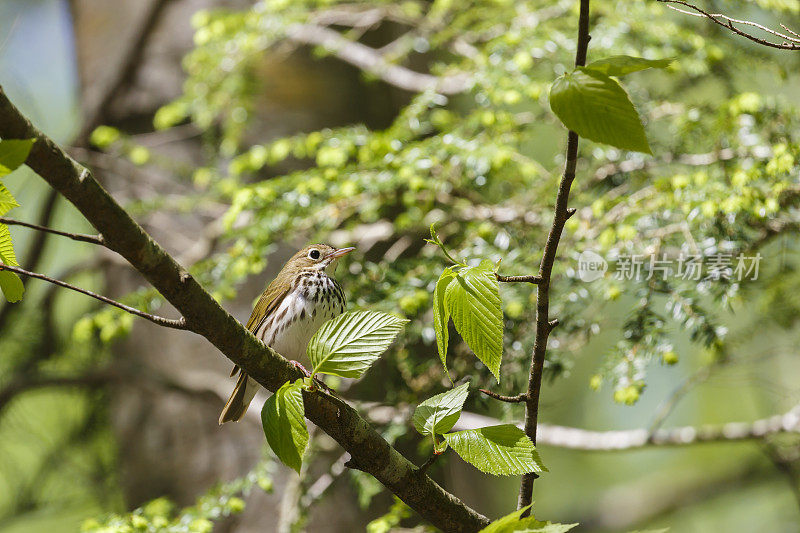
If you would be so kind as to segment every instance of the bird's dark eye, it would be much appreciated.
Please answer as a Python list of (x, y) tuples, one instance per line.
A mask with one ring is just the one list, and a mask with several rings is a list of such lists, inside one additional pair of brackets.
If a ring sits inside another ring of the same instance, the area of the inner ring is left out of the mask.
[(320, 251), (316, 249), (312, 249), (309, 253), (309, 257), (314, 260), (316, 260), (320, 258)]

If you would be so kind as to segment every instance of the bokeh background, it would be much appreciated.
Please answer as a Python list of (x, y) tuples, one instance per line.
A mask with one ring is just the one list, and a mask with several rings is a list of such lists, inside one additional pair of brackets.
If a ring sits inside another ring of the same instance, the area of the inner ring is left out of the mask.
[[(188, 69), (195, 82), (223, 65), (216, 56), (183, 60), (203, 39), (197, 30), (214, 26), (195, 13), (207, 9), (247, 13), (254, 3), (244, 0), (1, 0), (0, 5), (0, 82), (8, 95), (36, 125), (82, 160), (157, 239), (186, 264), (207, 263), (205, 281), (240, 320), (246, 321), (253, 300), (293, 250), (316, 238), (360, 248), (338, 274), (355, 307), (378, 306), (413, 318), (408, 337), (358, 385), (343, 385), (405, 453), (421, 463), (427, 454), (402, 412), (446, 386), (430, 331), (430, 288), (446, 262), (422, 242), (430, 222), (442, 220), (451, 246), (468, 257), (504, 257), (511, 274), (531, 271), (537, 263), (560, 163), (564, 133), (545, 106), (547, 84), (568, 65), (574, 48), (575, 2), (374, 3), (394, 16), (362, 22), (353, 38), (381, 50), (432, 6), (448, 14), (444, 24), (417, 35), (397, 61), (420, 71), (455, 63), (450, 55), (483, 56), (481, 89), (429, 106), (444, 125), (447, 112), (464, 119), (449, 134), (492, 145), (474, 132), (493, 131), (508, 113), (527, 117), (514, 131), (506, 158), (526, 168), (527, 176), (494, 161), (481, 171), (481, 146), (460, 146), (464, 169), (435, 162), (415, 168), (413, 179), (455, 181), (449, 173), (468, 176), (449, 189), (432, 191), (430, 201), (408, 193), (426, 189), (386, 162), (403, 183), (296, 153), (237, 172), (229, 164), (257, 144), (275, 152), (274, 140), (319, 130), (330, 147), (376, 131), (407, 141), (441, 137), (447, 129), (409, 136), (397, 117), (424, 99), (307, 46), (274, 44), (229, 78), (246, 81), (214, 89), (231, 97), (205, 129), (196, 115), (179, 116), (174, 127), (155, 129), (153, 117), (161, 107), (198, 87), (184, 84)], [(648, 428), (664, 412), (663, 427), (749, 421), (786, 412), (800, 401), (796, 207), (790, 199), (766, 215), (722, 214), (701, 204), (743, 195), (728, 178), (740, 168), (761, 170), (783, 152), (797, 155), (800, 54), (765, 50), (712, 26), (643, 2), (597, 2), (592, 49), (677, 58), (672, 73), (643, 73), (629, 88), (653, 135), (654, 162), (619, 169), (625, 155), (590, 144), (584, 146), (574, 206), (582, 209), (562, 252), (554, 296), (565, 329), (554, 337), (540, 418), (543, 422), (600, 431)], [(230, 364), (200, 338), (107, 313), (90, 300), (32, 281), (21, 304), (0, 304), (0, 532), (75, 531), (165, 497), (179, 509), (261, 465), (255, 487), (246, 492), (244, 510), (215, 521), (213, 531), (358, 531), (388, 511), (393, 499), (368, 479), (344, 470), (337, 446), (316, 434), (312, 463), (302, 480), (269, 458), (256, 407), (244, 422), (217, 427), (217, 415), (233, 383), (227, 379)], [(581, 451), (543, 444), (539, 450), (550, 471), (535, 483), (536, 515), (555, 521), (580, 523), (578, 532), (670, 528), (670, 532), (795, 532), (800, 526), (800, 451), (796, 434), (767, 439), (642, 448), (628, 451)], [(649, 369), (634, 406), (612, 400), (620, 384), (618, 342), (648, 285), (605, 280), (583, 286), (574, 274), (576, 252), (648, 249), (646, 232), (675, 216), (689, 219), (703, 248), (725, 241), (764, 255), (759, 280), (691, 294), (703, 317), (669, 319), (670, 290), (658, 291), (651, 305), (666, 318), (653, 351), (639, 363)], [(137, 275), (111, 254), (14, 227), (14, 245), (23, 265), (143, 306), (161, 305)], [(512, 376), (498, 388), (461, 347), (453, 351), (455, 373), (507, 393), (526, 381), (532, 314), (530, 287), (502, 287), (508, 320), (505, 372)], [(431, 472), (456, 495), (493, 517), (514, 509), (518, 480), (483, 476), (451, 453)], [(72, 231), (92, 231), (75, 211), (26, 168), (4, 180), (21, 204), (12, 217)], [(800, 27), (800, 1), (708, 2), (711, 7), (767, 23)], [(329, 166), (324, 189), (353, 178), (355, 194), (331, 193), (293, 213), (291, 191), (306, 183), (315, 195), (312, 169)], [(265, 214), (271, 204), (247, 206), (235, 190), (271, 180), (283, 204), (275, 206), (284, 218)], [(521, 420), (520, 409), (472, 397), (467, 410), (508, 420)], [(800, 180), (795, 158), (777, 170), (763, 170), (765, 182), (796, 186)], [(678, 174), (696, 180), (698, 200), (658, 186)], [(725, 149), (737, 155), (683, 168), (678, 156)], [(325, 1), (278, 6), (298, 17), (330, 8)], [(494, 66), (511, 59), (534, 72), (522, 81)], [(621, 201), (652, 185), (668, 202)], [(241, 133), (219, 116), (235, 115), (237, 98), (247, 102)], [(253, 212), (228, 228), (224, 226), (231, 204)], [(710, 324), (712, 339), (692, 338), (698, 322)], [(83, 376), (72, 384), (46, 383), (46, 376)], [(603, 214), (619, 204), (625, 208), (619, 220), (608, 221)], [(680, 356), (677, 364), (663, 364), (663, 346)], [(357, 196), (356, 215), (341, 205), (345, 196)], [(770, 147), (766, 157), (747, 151), (756, 144)], [(706, 191), (708, 179), (725, 184), (722, 190)], [(687, 217), (679, 210), (690, 203), (700, 210)], [(400, 408), (388, 415), (378, 408), (383, 402)], [(402, 520), (403, 528), (419, 525), (413, 515)], [(522, 8), (541, 18), (525, 23)], [(535, 61), (516, 55), (524, 45)], [(492, 35), (471, 41), (469, 31)], [(759, 229), (778, 226), (762, 239)]]

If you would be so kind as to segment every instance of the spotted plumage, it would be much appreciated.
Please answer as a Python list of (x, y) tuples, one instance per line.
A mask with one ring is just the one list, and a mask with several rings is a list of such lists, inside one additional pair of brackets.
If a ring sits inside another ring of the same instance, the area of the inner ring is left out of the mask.
[[(322, 244), (309, 246), (297, 252), (286, 264), (264, 292), (256, 304), (246, 327), (263, 342), (285, 357), (296, 361), (305, 359), (305, 353), (308, 342), (321, 325), (344, 311), (346, 301), (342, 288), (332, 276), (336, 259), (353, 250), (350, 248), (338, 249)], [(242, 372), (239, 376), (234, 390), (220, 416), (219, 423), (240, 420), (259, 387), (257, 383)], [(234, 367), (231, 376), (239, 372), (238, 367)]]

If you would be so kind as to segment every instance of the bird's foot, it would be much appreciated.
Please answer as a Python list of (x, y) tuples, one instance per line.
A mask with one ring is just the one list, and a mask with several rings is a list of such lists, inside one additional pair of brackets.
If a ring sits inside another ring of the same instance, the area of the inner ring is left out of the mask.
[(309, 377), (309, 379), (312, 375), (300, 362), (293, 360), (289, 360), (290, 364), (300, 371), (305, 377)]
[(334, 389), (333, 389), (326, 384), (318, 377), (314, 376), (299, 362), (294, 360), (289, 360), (290, 364), (296, 368), (307, 378), (314, 378), (308, 381), (310, 381), (311, 390), (318, 386), (320, 388), (324, 391), (330, 394), (336, 394)]

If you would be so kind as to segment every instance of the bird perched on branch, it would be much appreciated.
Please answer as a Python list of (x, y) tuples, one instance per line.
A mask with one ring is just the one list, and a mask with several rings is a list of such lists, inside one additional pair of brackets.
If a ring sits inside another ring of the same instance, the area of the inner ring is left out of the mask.
[[(294, 361), (304, 358), (308, 342), (322, 324), (344, 312), (346, 300), (341, 287), (332, 276), (337, 259), (352, 251), (353, 247), (337, 249), (325, 244), (314, 244), (301, 249), (288, 261), (263, 293), (254, 308), (246, 326), (255, 336), (278, 353)], [(219, 418), (220, 424), (230, 421), (237, 421), (242, 418), (259, 387), (258, 383), (246, 375), (238, 366), (234, 366), (231, 377), (239, 373), (238, 381)]]

